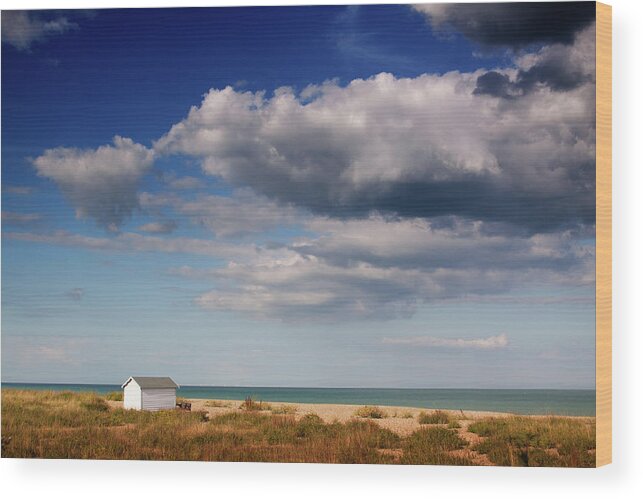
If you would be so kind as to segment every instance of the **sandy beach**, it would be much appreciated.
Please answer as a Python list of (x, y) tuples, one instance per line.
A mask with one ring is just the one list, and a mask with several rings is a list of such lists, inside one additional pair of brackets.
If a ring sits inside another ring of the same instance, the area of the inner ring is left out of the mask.
[[(274, 410), (283, 407), (291, 407), (293, 417), (299, 418), (311, 413), (319, 416), (327, 423), (337, 422), (344, 423), (353, 419), (369, 419), (382, 427), (390, 430), (402, 436), (407, 436), (422, 427), (418, 421), (418, 415), (422, 412), (433, 412), (433, 409), (427, 409), (408, 407), (378, 406), (385, 414), (385, 418), (359, 418), (355, 413), (364, 406), (360, 405), (336, 404), (317, 404), (282, 402), (269, 402), (270, 407)], [(244, 401), (238, 400), (185, 399), (191, 402), (193, 411), (201, 410), (206, 411), (210, 417), (231, 412), (237, 411)], [(456, 416), (464, 427), (475, 420), (487, 417), (496, 417), (509, 416), (509, 413), (477, 411), (445, 411), (450, 414)], [(220, 406), (213, 406), (212, 404), (220, 404)], [(265, 413), (271, 413), (268, 409)]]

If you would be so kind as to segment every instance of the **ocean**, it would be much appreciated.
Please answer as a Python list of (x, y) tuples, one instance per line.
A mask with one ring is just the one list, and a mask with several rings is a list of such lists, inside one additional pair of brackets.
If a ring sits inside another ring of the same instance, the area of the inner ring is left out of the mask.
[[(250, 397), (256, 400), (275, 402), (318, 403), (415, 407), (431, 409), (474, 410), (504, 412), (528, 415), (544, 415), (549, 414), (579, 416), (595, 416), (595, 405), (596, 399), (595, 390), (502, 389), (414, 389), (376, 388), (319, 388), (182, 386), (177, 392), (178, 396), (188, 398), (240, 400)], [(103, 393), (120, 390), (120, 385), (87, 384), (3, 383), (1, 387), (12, 388), (49, 390), (92, 391)]]

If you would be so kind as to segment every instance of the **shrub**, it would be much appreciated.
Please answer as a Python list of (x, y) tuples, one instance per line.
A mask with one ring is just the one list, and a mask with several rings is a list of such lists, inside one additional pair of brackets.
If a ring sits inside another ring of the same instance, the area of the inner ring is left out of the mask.
[(296, 431), (296, 435), (302, 438), (320, 434), (324, 433), (325, 429), (325, 425), (322, 419), (318, 415), (310, 413), (306, 415), (298, 421)]
[(356, 410), (355, 415), (362, 418), (382, 419), (387, 417), (387, 414), (380, 408), (376, 406), (364, 406)]
[(447, 424), (452, 420), (448, 413), (443, 411), (437, 410), (430, 413), (422, 412), (418, 415), (418, 420), (420, 424)]

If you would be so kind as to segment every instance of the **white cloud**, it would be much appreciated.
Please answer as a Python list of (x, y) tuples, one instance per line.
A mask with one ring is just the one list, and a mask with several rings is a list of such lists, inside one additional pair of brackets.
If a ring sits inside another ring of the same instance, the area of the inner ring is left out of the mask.
[(2, 13), (2, 41), (9, 43), (19, 50), (29, 50), (32, 44), (36, 42), (42, 41), (48, 37), (61, 34), (78, 28), (77, 24), (69, 21), (66, 17), (59, 17), (49, 20), (44, 20), (36, 13), (31, 13), (27, 11), (16, 11), (4, 10)]
[(443, 338), (427, 336), (385, 338), (381, 341), (386, 344), (401, 345), (407, 345), (415, 347), (434, 347), (443, 348), (476, 349), (486, 350), (495, 349), (501, 349), (506, 347), (510, 344), (507, 337), (504, 333), (499, 335), (483, 338), (473, 339), (451, 338)]
[(436, 227), (424, 220), (387, 220), (376, 216), (360, 221), (312, 220), (306, 227), (321, 233), (318, 237), (301, 239), (288, 247), (263, 251), (244, 261), (231, 260), (225, 268), (215, 268), (205, 272), (187, 267), (175, 270), (176, 274), (192, 278), (207, 278), (217, 283), (216, 288), (200, 297), (196, 302), (204, 308), (242, 312), (253, 316), (297, 320), (313, 317), (331, 322), (338, 319), (373, 318), (385, 319), (413, 314), (419, 304), (438, 300), (469, 299), (500, 295), (522, 287), (526, 281), (531, 286), (582, 286), (594, 284), (594, 254), (592, 245), (582, 245), (570, 233), (527, 236), (499, 234), (481, 224), (458, 220)]
[(113, 145), (105, 145), (93, 150), (85, 150), (61, 147), (47, 150), (33, 161), (39, 174), (54, 181), (75, 208), (78, 217), (92, 217), (100, 226), (116, 230), (138, 205), (137, 189), (141, 178), (150, 169), (154, 156), (153, 152), (142, 145), (135, 143), (130, 139), (117, 136), (113, 140)]
[[(290, 246), (293, 250), (305, 256), (315, 256), (340, 266), (348, 266), (362, 262), (384, 267), (395, 267), (411, 269), (427, 269), (450, 268), (465, 269), (476, 268), (489, 270), (542, 269), (566, 272), (594, 259), (594, 247), (590, 244), (579, 242), (579, 235), (570, 231), (534, 234), (514, 233), (504, 225), (475, 222), (456, 217), (428, 220), (419, 218), (389, 219), (376, 215), (364, 219), (343, 221), (327, 218), (314, 218), (306, 224), (306, 228), (320, 235), (309, 238), (300, 238)], [(591, 237), (594, 231), (588, 231), (580, 235)]]

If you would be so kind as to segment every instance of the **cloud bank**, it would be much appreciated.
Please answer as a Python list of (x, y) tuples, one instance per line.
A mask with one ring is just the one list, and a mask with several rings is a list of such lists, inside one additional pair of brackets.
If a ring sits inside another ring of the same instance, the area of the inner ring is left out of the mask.
[[(195, 254), (214, 258), (210, 269), (181, 266), (170, 271), (175, 275), (209, 282), (210, 289), (195, 298), (195, 304), (206, 309), (291, 321), (309, 320), (382, 319), (409, 316), (422, 304), (438, 300), (482, 300), (526, 288), (581, 290), (594, 283), (595, 161), (595, 122), (594, 25), (585, 5), (562, 4), (560, 21), (552, 32), (542, 29), (543, 12), (524, 3), (480, 6), (436, 5), (418, 7), (434, 26), (448, 25), (481, 44), (519, 49), (538, 42), (529, 52), (515, 51), (509, 67), (402, 78), (384, 72), (343, 85), (333, 80), (298, 91), (285, 86), (272, 92), (249, 92), (230, 87), (210, 90), (199, 104), (148, 148), (122, 136), (96, 149), (54, 148), (33, 160), (39, 174), (54, 181), (81, 217), (89, 217), (102, 227), (116, 231), (139, 209), (154, 220), (137, 227), (148, 236), (125, 231), (102, 239), (61, 232), (48, 234), (8, 233), (9, 238), (114, 251), (135, 251)], [(196, 160), (218, 190), (208, 191), (202, 178), (161, 173), (159, 191), (139, 192), (142, 180), (158, 157)], [(443, 347), (500, 348), (508, 344), (505, 335), (476, 340), (458, 340), (424, 337), (391, 342)], [(206, 228), (208, 239), (169, 235), (196, 227)], [(520, 31), (511, 38), (503, 30)]]

